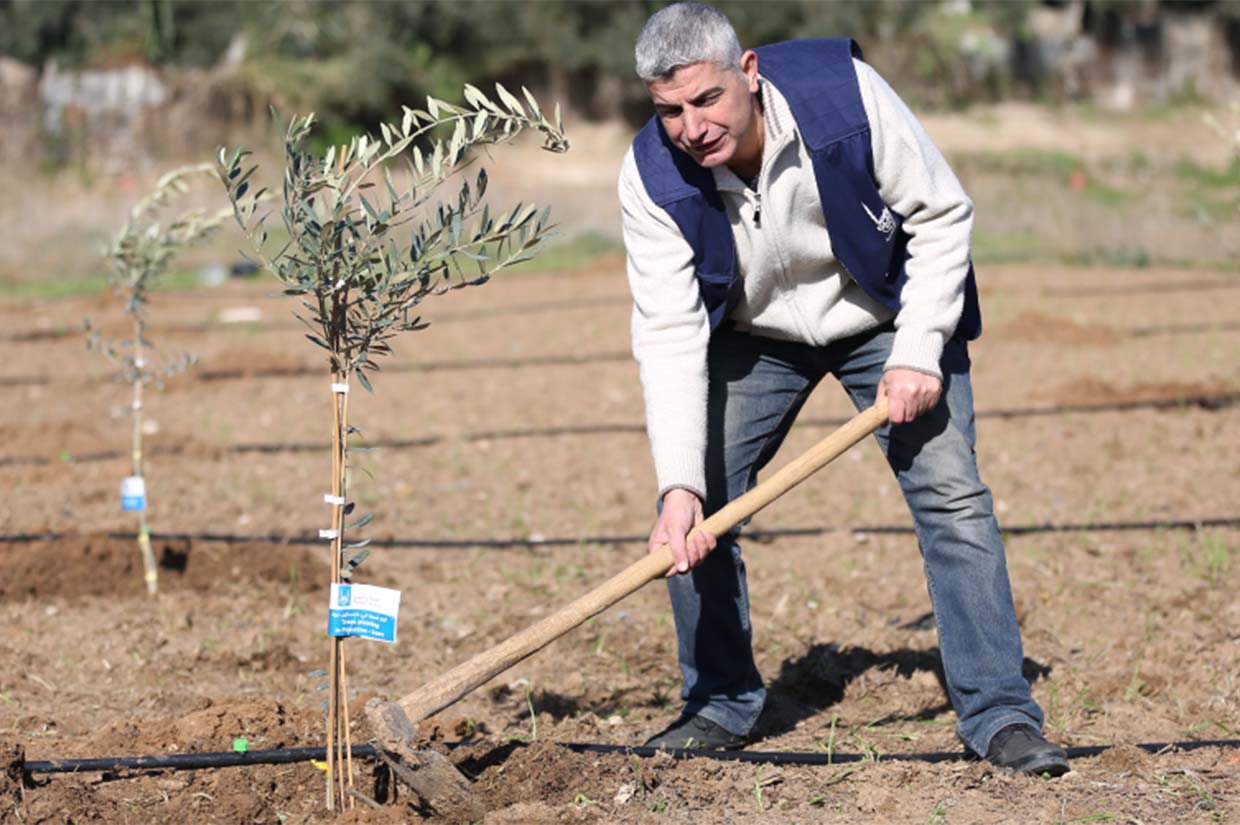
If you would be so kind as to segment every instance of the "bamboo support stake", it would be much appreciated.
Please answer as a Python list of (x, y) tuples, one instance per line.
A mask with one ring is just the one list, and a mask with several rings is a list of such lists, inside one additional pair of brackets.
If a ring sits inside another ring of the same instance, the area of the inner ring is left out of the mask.
[(334, 689), (335, 675), (337, 671), (337, 648), (334, 637), (329, 660), (330, 675), (329, 679), (333, 684), (329, 686), (326, 757), (327, 768), (326, 775), (326, 806), (329, 811), (334, 810), (334, 795), (335, 745), (334, 737), (336, 726), (336, 699)]
[[(340, 718), (341, 728), (337, 737), (338, 745), (344, 748), (344, 771), (341, 776), (340, 783), (342, 798), (347, 798), (349, 808), (356, 808), (356, 800), (346, 793), (345, 786), (352, 790), (354, 785), (351, 746), (350, 722), (348, 702), (347, 675), (344, 638), (340, 638), (338, 659), (340, 679), (339, 707), (342, 711)], [(340, 464), (338, 473), (340, 497), (347, 498), (348, 475), (348, 419), (349, 393), (342, 393), (340, 397), (341, 414), (338, 431)], [(334, 575), (338, 581), (343, 581), (345, 516), (343, 505), (336, 508), (338, 515), (335, 561), (336, 570)], [(341, 377), (347, 379), (347, 374)]]
[[(132, 450), (133, 476), (143, 477), (142, 423), (144, 373), (142, 322), (135, 314), (134, 323), (134, 362), (133, 399), (131, 407), (132, 427)], [(158, 571), (150, 541), (149, 529), (146, 518), (144, 494), (143, 508), (138, 511), (139, 522), (138, 543), (143, 560), (145, 585), (149, 594), (154, 595), (157, 591)]]
[(341, 688), (343, 711), (343, 731), (345, 762), (345, 775), (349, 792), (349, 808), (356, 808), (356, 802), (352, 793), (354, 789), (354, 775), (353, 768), (347, 681), (347, 672), (345, 662), (345, 649), (342, 644), (340, 651), (340, 662)]
[[(339, 771), (336, 735), (338, 727), (339, 663), (341, 649), (339, 637), (332, 636), (329, 663), (329, 685), (326, 760), (327, 764), (326, 787), (327, 810), (334, 810), (334, 789)], [(340, 419), (340, 394), (332, 389), (333, 424), (332, 429), (332, 475), (331, 488), (333, 497), (341, 497)], [(333, 507), (332, 528), (334, 532), (331, 550), (332, 561), (331, 584), (339, 583), (339, 538), (342, 508), (336, 503)], [(333, 373), (333, 382), (338, 381), (338, 376)]]
[[(345, 650), (343, 637), (333, 637), (330, 662), (327, 759), (328, 765), (328, 809), (333, 811), (335, 792), (338, 788), (342, 807), (356, 808), (356, 801), (348, 791), (354, 788)], [(347, 464), (348, 392), (338, 393), (333, 390), (332, 495), (337, 502), (346, 498), (347, 484)], [(345, 515), (345, 505), (336, 502), (333, 506), (332, 568), (331, 581), (334, 585), (343, 583)], [(347, 384), (347, 374), (333, 373), (333, 383)]]

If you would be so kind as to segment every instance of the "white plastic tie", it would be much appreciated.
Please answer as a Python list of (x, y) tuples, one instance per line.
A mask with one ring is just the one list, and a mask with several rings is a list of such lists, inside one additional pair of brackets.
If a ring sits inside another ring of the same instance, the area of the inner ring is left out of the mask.
[(333, 393), (347, 394), (349, 391), (349, 385), (346, 383), (331, 383), (331, 389)]
[(145, 365), (145, 360), (141, 357), (137, 357), (134, 361), (135, 367), (139, 368), (143, 368)]
[(328, 494), (324, 494), (323, 499), (325, 503), (344, 506), (347, 503), (345, 497)]
[(143, 409), (143, 402), (136, 400), (132, 402), (132, 408), (134, 411)]
[(335, 539), (339, 533), (335, 529), (319, 529), (319, 537), (323, 539)]

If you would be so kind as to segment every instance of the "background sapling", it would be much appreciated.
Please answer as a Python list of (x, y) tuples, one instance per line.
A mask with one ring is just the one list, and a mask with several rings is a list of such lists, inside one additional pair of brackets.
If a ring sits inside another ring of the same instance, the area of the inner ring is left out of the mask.
[(148, 592), (156, 594), (158, 585), (157, 565), (151, 547), (145, 507), (146, 495), (142, 438), (143, 428), (144, 386), (151, 384), (162, 390), (164, 378), (184, 371), (196, 362), (196, 356), (187, 354), (155, 360), (151, 351), (154, 347), (146, 333), (147, 319), (145, 314), (151, 290), (155, 288), (173, 256), (182, 248), (201, 239), (220, 225), (230, 212), (227, 208), (211, 213), (195, 210), (186, 211), (163, 225), (159, 216), (173, 199), (188, 190), (188, 179), (195, 175), (209, 174), (214, 170), (209, 163), (177, 168), (160, 177), (152, 194), (132, 208), (126, 223), (104, 251), (110, 285), (124, 303), (124, 313), (132, 318), (132, 335), (126, 338), (109, 339), (86, 319), (87, 347), (99, 352), (119, 367), (119, 379), (131, 384), (132, 476), (124, 481), (122, 493), (123, 508), (137, 511), (139, 523), (138, 541), (143, 560), (145, 581)]

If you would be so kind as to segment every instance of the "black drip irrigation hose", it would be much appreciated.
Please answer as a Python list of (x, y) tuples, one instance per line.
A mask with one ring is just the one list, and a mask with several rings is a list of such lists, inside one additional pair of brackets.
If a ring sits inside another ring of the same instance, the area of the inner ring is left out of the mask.
[[(121, 770), (151, 770), (158, 769), (191, 770), (265, 764), (287, 764), (326, 759), (326, 749), (322, 747), (297, 748), (265, 750), (167, 754), (130, 757), (67, 759), (44, 761), (24, 761), (23, 766), (26, 773), (62, 773), (113, 772)], [(353, 758), (365, 758), (375, 755), (377, 749), (369, 744), (352, 747)]]
[[(1009, 419), (1109, 412), (1126, 412), (1144, 409), (1160, 410), (1193, 407), (1212, 412), (1230, 408), (1240, 401), (1240, 391), (1167, 398), (1086, 404), (983, 410), (976, 413), (977, 418)], [(397, 450), (429, 447), (455, 440), (471, 443), (475, 442), (589, 435), (638, 434), (646, 432), (643, 424), (613, 423), (486, 431), (451, 439), (434, 435), (411, 439), (371, 440), (358, 445), (365, 448)], [(60, 461), (72, 465), (128, 458), (129, 452), (113, 450), (52, 458), (44, 456), (0, 456), (0, 466), (44, 466)], [(234, 444), (213, 448), (221, 452), (235, 454), (268, 454), (327, 451), (331, 447), (322, 443), (270, 443)], [(837, 427), (849, 421), (847, 417), (804, 419), (799, 424), (804, 427)], [(156, 447), (147, 450), (149, 455), (174, 456), (188, 452), (183, 446)]]
[[(123, 770), (193, 770), (266, 764), (286, 764), (326, 759), (326, 748), (310, 747), (239, 752), (188, 753), (125, 757), (70, 759), (22, 762), (25, 774), (48, 773), (111, 773)], [(883, 762), (916, 762), (935, 763), (976, 759), (973, 755), (965, 751), (888, 754), (758, 751), (713, 751), (693, 749), (659, 749), (650, 747), (584, 743), (554, 743), (576, 753), (621, 754), (650, 758), (662, 752), (678, 760), (697, 758), (725, 761), (782, 765), (827, 766), (868, 761)], [(1210, 747), (1240, 748), (1240, 739), (1225, 739), (1154, 743), (1140, 743), (1133, 746), (1156, 755), (1169, 750), (1187, 751)], [(1097, 756), (1116, 745), (1100, 745), (1066, 748), (1068, 758), (1073, 759)], [(352, 746), (352, 757), (362, 759), (377, 755), (378, 749), (370, 745)], [(450, 748), (479, 746), (479, 742), (446, 743)]]
[[(601, 545), (605, 546), (644, 543), (649, 536), (620, 534), (591, 536), (436, 539), (401, 538), (373, 538), (369, 546), (397, 549), (526, 549), (550, 547)], [(1217, 518), (1032, 524), (1000, 527), (1003, 535), (1018, 536), (1052, 533), (1069, 533), (1179, 530), (1198, 531), (1211, 528), (1240, 528), (1240, 517), (1215, 517)], [(232, 544), (323, 545), (323, 538), (308, 535), (165, 532), (151, 532), (152, 541), (184, 541)], [(859, 535), (915, 535), (915, 527), (898, 525), (798, 527), (748, 530), (744, 534), (745, 538), (760, 543), (782, 537), (804, 537), (840, 533)], [(0, 545), (60, 540), (71, 534), (65, 532), (0, 534)], [(137, 536), (135, 532), (111, 531), (99, 535), (109, 539), (133, 541)]]

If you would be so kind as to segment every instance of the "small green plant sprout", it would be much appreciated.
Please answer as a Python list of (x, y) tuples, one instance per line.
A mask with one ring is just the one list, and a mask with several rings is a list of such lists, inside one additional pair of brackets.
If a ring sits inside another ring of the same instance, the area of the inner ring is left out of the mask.
[(760, 766), (756, 769), (753, 781), (753, 794), (756, 805), (759, 811), (765, 811), (771, 807), (765, 798), (764, 789), (782, 782), (782, 777), (780, 773), (776, 772), (768, 776), (763, 776), (764, 771), (766, 766)]
[(191, 176), (211, 174), (214, 169), (209, 163), (178, 168), (161, 177), (151, 195), (133, 207), (123, 228), (104, 251), (110, 284), (124, 303), (124, 313), (132, 318), (132, 335), (126, 339), (108, 339), (86, 319), (87, 348), (99, 352), (120, 368), (119, 379), (131, 385), (132, 475), (122, 484), (122, 508), (138, 512), (139, 521), (138, 542), (143, 558), (145, 582), (149, 593), (156, 594), (158, 577), (146, 516), (146, 492), (142, 438), (144, 389), (149, 384), (162, 390), (165, 378), (184, 372), (197, 361), (196, 356), (185, 354), (156, 361), (150, 356), (153, 345), (146, 334), (147, 320), (145, 313), (150, 294), (178, 251), (203, 238), (222, 223), (231, 212), (226, 208), (213, 213), (191, 210), (171, 219), (166, 225), (160, 222), (161, 214), (175, 197), (188, 191)]
[(940, 801), (922, 825), (944, 825), (947, 821), (947, 811), (946, 804)]
[[(558, 105), (549, 119), (526, 89), (520, 99), (497, 84), (498, 104), (473, 86), (465, 86), (463, 106), (429, 98), (424, 109), (405, 108), (399, 122), (380, 123), (378, 137), (366, 133), (318, 154), (308, 146), (316, 115), (294, 116), (283, 129), (285, 148), (281, 219), (288, 241), (269, 245), (266, 213), (259, 213), (266, 190), (255, 185), (248, 150), (220, 148), (216, 166), (237, 220), (252, 244), (258, 263), (282, 283), (285, 293), (302, 301), (298, 317), (310, 330), (305, 336), (325, 353), (332, 403), (332, 463), (330, 492), (324, 499), (332, 505), (332, 526), (319, 533), (331, 542), (333, 583), (349, 582), (365, 556), (365, 541), (346, 544), (345, 533), (367, 525), (374, 513), (346, 522), (355, 507), (348, 499), (349, 437), (360, 432), (349, 423), (350, 382), (372, 393), (371, 379), (396, 334), (426, 328), (420, 306), (426, 297), (485, 282), (499, 269), (530, 259), (549, 232), (548, 211), (522, 204), (495, 215), (484, 201), (488, 181), (485, 168), (468, 178), (462, 174), (475, 148), (508, 142), (526, 130), (540, 132), (549, 151), (567, 150)], [(352, 798), (345, 788), (352, 785), (343, 640), (334, 636), (329, 671), (327, 809)], [(450, 178), (460, 183), (449, 196), (440, 193)]]

